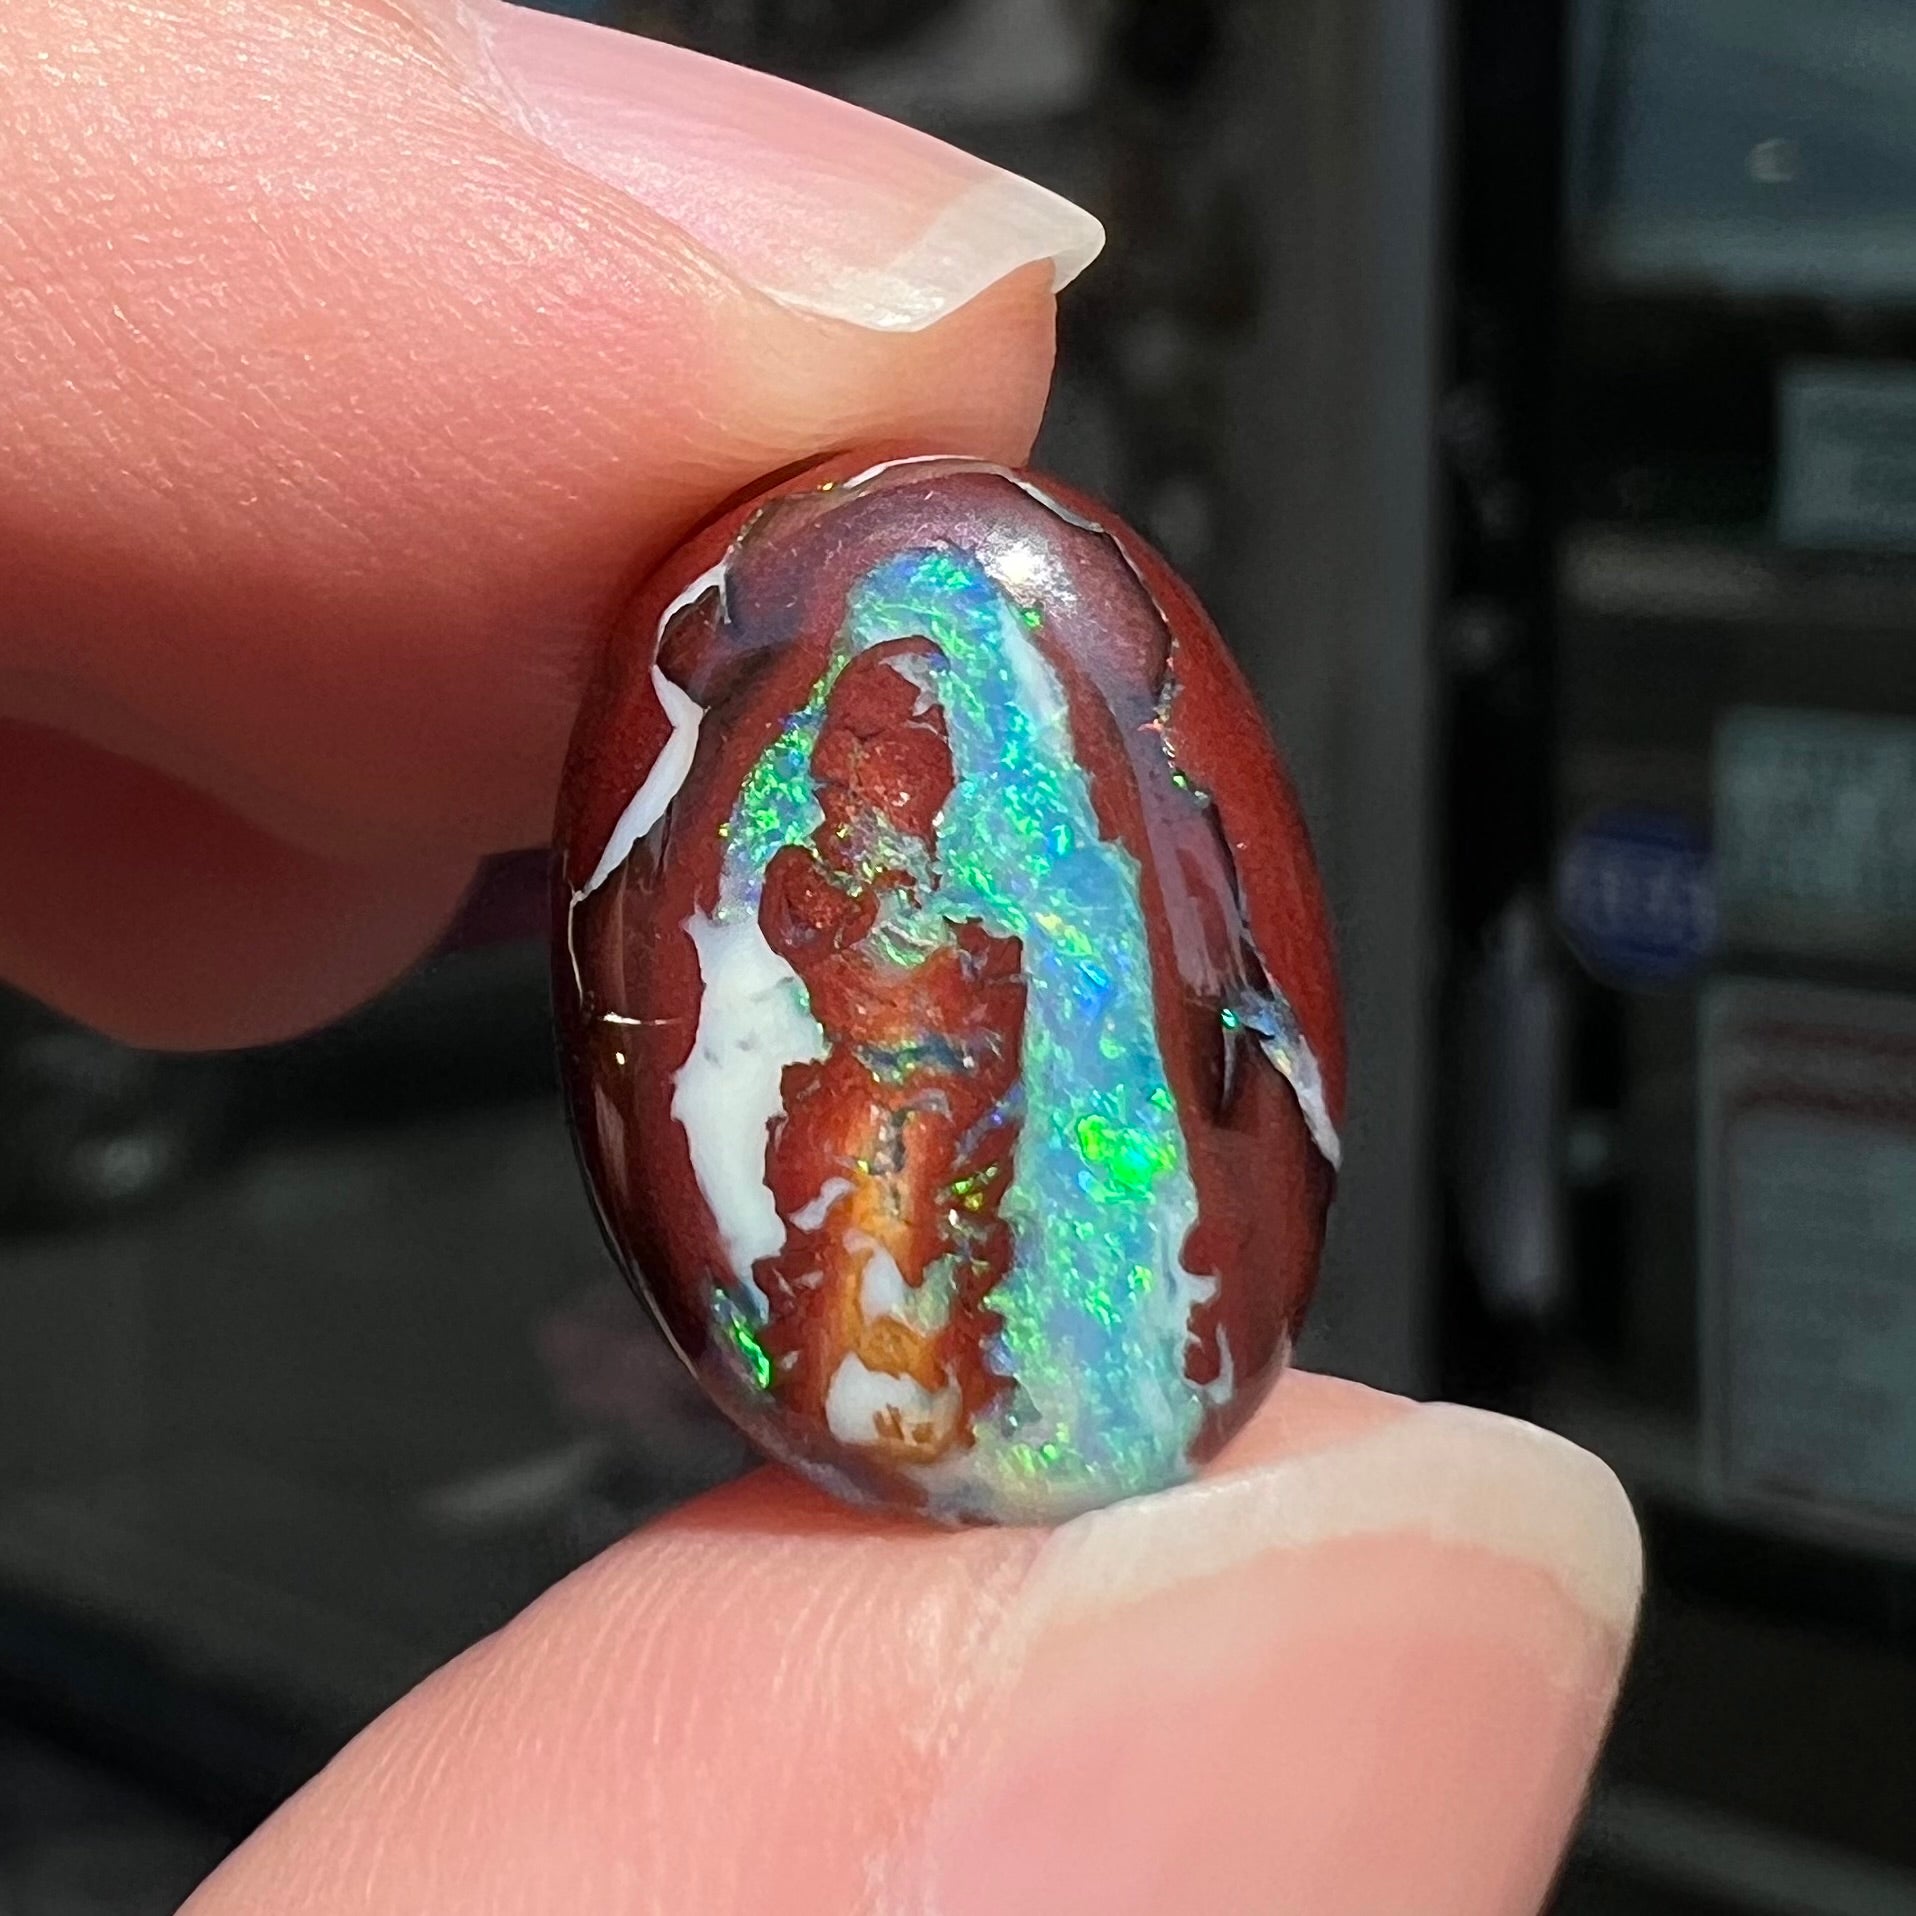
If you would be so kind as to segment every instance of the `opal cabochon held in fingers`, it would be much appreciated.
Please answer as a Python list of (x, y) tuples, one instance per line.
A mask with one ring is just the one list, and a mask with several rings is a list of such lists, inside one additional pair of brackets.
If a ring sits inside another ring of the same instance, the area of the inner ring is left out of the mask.
[(952, 1521), (1047, 1522), (1184, 1479), (1246, 1420), (1285, 1363), (1315, 1277), (1339, 1151), (1343, 1063), (1334, 977), (1319, 889), (1297, 807), (1251, 693), (1195, 600), (1159, 557), (1111, 515), (1052, 480), (955, 456), (841, 457), (776, 485), (694, 537), (641, 592), (579, 717), (556, 831), (555, 980), (568, 1094), (586, 1173), (622, 1265), (713, 1400), (769, 1453), (840, 1496)]

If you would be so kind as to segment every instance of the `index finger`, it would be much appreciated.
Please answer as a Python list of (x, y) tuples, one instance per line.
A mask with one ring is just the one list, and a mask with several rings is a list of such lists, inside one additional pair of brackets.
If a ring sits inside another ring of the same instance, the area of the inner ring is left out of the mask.
[[(489, 0), (162, 0), (104, 12), (75, 0), (24, 0), (0, 18), (0, 159), (10, 186), (0, 243), (7, 358), (0, 422), (0, 716), (105, 755), (80, 759), (25, 742), (0, 756), (0, 969), (134, 1035), (180, 1040), (264, 1034), (324, 1015), (429, 934), (476, 855), (544, 838), (565, 735), (591, 650), (633, 582), (713, 505), (772, 470), (838, 445), (909, 436), (1012, 459), (1029, 445), (1048, 380), (1053, 283), (1096, 249), (1096, 224), (1067, 204), (923, 137), (777, 81)], [(140, 1001), (88, 956), (138, 935), (135, 922), (75, 923), (90, 894), (107, 909), (123, 881), (175, 900), (179, 937), (158, 947)], [(187, 935), (207, 910), (270, 868), (285, 917), (262, 950)], [(325, 949), (329, 924), (363, 959), (247, 1016), (247, 982), (289, 948)], [(185, 857), (154, 825), (153, 775), (216, 806)], [(324, 894), (328, 915), (301, 920), (297, 898)]]

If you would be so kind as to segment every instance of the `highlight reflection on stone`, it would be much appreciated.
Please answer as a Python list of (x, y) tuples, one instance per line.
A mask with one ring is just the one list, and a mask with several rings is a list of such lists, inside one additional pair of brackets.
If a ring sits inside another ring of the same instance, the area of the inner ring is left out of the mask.
[(573, 1119), (609, 1238), (714, 1400), (766, 1449), (839, 1494), (958, 1520), (1045, 1521), (1180, 1480), (1246, 1419), (1283, 1364), (1313, 1282), (1338, 1150), (1343, 1055), (1323, 914), (1302, 825), (1251, 696), (1192, 597), (1133, 533), (1054, 483), (959, 458), (840, 459), (780, 485), (692, 541), (644, 592), (580, 718), (558, 825), (555, 976)]

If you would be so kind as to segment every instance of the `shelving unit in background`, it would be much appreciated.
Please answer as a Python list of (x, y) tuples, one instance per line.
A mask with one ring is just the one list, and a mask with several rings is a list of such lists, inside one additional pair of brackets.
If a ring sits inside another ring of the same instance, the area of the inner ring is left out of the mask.
[[(1731, 0), (1663, 7), (1567, 0), (1553, 68), (1537, 43), (1529, 99), (1557, 98), (1550, 129), (1484, 87), (1481, 49), (1515, 27), (1496, 0), (1464, 0), (1458, 111), (1491, 129), (1457, 144), (1479, 167), (1459, 180), (1458, 377), (1473, 394), (1457, 469), (1450, 645), (1454, 870), (1478, 874), (1448, 891), (1457, 1002), (1444, 1078), (1461, 1086), (1466, 1140), (1451, 1169), (1443, 1340), (1447, 1386), (1540, 1418), (1611, 1460), (1643, 1514), (1651, 1569), (1642, 1640), (1582, 1843), (1559, 1900), (1563, 1916), (1609, 1911), (1830, 1915), (1916, 1909), (1916, 1164), (1903, 1175), (1902, 1027), (1916, 1012), (1916, 775), (1916, 558), (1916, 20), (1885, 0), (1841, 0), (1813, 9)], [(1473, 193), (1506, 210), (1523, 127), (1563, 155), (1561, 193), (1529, 226), (1487, 230)], [(1521, 1094), (1471, 1100), (1489, 1053), (1529, 1078)], [(1546, 1149), (1513, 1129), (1513, 1112), (1550, 1113)], [(1483, 479), (1483, 446), (1511, 448), (1498, 490)], [(1552, 933), (1496, 943), (1513, 916)], [(1525, 1050), (1497, 1032), (1545, 1032)]]

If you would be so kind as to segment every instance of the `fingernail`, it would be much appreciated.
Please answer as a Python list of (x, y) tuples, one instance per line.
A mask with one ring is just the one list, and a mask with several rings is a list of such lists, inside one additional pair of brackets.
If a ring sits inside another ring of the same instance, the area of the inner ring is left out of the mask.
[(1101, 1512), (1066, 1526), (1046, 1544), (982, 1664), (992, 1689), (942, 1768), (948, 1784), (927, 1839), (922, 1907), (946, 1916), (1083, 1908), (1118, 1916), (1169, 1909), (1297, 1909), (1328, 1916), (1415, 1909), (1423, 1916), (1513, 1916), (1539, 1907), (1572, 1829), (1627, 1655), (1642, 1573), (1630, 1506), (1606, 1466), (1557, 1438), (1490, 1415), (1437, 1406), (1395, 1419), (1353, 1441)]
[(800, 86), (659, 42), (497, 0), (456, 0), (458, 25), (485, 87), (518, 123), (573, 164), (634, 196), (759, 290), (791, 308), (878, 329), (908, 331), (928, 326), (1020, 267), (1048, 261), (1055, 290), (1095, 259), (1104, 239), (1097, 220), (1061, 196), (912, 129)]

